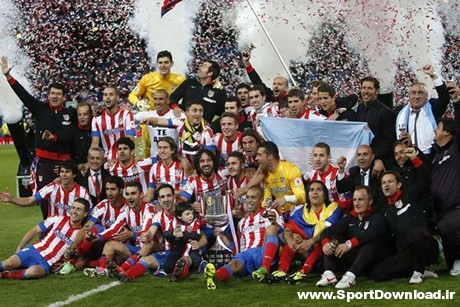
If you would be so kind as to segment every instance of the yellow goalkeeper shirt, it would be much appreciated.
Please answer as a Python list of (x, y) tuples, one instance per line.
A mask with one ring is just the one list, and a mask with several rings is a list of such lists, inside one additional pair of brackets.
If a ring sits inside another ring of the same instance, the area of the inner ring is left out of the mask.
[(306, 194), (300, 169), (292, 163), (287, 161), (280, 161), (275, 172), (269, 172), (265, 180), (264, 203), (265, 205), (269, 199), (275, 199), (286, 196), (295, 195), (297, 199), (297, 203), (291, 203), (287, 202), (281, 209), (282, 213), (290, 210), (292, 206), (305, 203), (306, 201)]
[(134, 105), (141, 99), (148, 98), (150, 104), (151, 110), (154, 110), (153, 97), (154, 92), (160, 89), (164, 89), (170, 94), (186, 79), (180, 74), (170, 73), (168, 77), (164, 77), (157, 71), (144, 75), (136, 87), (132, 91), (129, 96), (129, 101)]

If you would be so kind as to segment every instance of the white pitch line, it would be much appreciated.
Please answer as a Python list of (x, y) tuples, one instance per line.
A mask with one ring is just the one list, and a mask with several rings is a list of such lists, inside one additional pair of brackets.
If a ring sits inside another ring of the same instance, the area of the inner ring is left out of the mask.
[(100, 286), (97, 288), (75, 295), (71, 295), (66, 301), (62, 301), (51, 304), (47, 307), (58, 307), (67, 305), (79, 300), (83, 299), (94, 294), (105, 291), (113, 287), (120, 285), (122, 283), (119, 281), (114, 281), (114, 282), (104, 285)]

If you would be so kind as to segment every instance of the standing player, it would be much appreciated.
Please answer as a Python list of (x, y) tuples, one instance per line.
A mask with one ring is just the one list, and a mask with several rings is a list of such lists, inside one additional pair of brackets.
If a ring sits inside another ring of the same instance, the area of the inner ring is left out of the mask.
[(5, 202), (10, 202), (19, 206), (31, 206), (40, 202), (45, 199), (49, 200), (48, 217), (59, 216), (69, 216), (73, 201), (78, 198), (90, 199), (88, 191), (83, 187), (74, 182), (77, 171), (77, 165), (72, 159), (59, 163), (59, 179), (60, 183), (52, 182), (47, 185), (30, 197), (14, 197), (8, 192), (0, 192), (0, 201)]
[(201, 148), (206, 148), (211, 150), (215, 150), (212, 140), (213, 136), (213, 133), (210, 127), (208, 126), (203, 117), (204, 107), (203, 103), (198, 101), (190, 101), (186, 103), (186, 119), (181, 119), (177, 118), (169, 119), (154, 117), (144, 119), (144, 123), (164, 127), (174, 128), (178, 131), (180, 153), (191, 163), (193, 163), (193, 158)]
[[(40, 223), (27, 232), (21, 241), (17, 249), (17, 253), (6, 260), (0, 263), (0, 278), (7, 279), (35, 279), (50, 275), (51, 267), (62, 260), (66, 250), (72, 243), (78, 231), (83, 225), (89, 210), (90, 204), (86, 199), (80, 198), (76, 198), (72, 205), (70, 216), (57, 216), (51, 217)], [(45, 237), (32, 245), (26, 246), (36, 235), (41, 233), (45, 234)]]
[(213, 140), (219, 157), (220, 162), (219, 165), (221, 166), (225, 166), (228, 158), (228, 155), (232, 152), (237, 151), (241, 152), (242, 150), (241, 140), (242, 132), (238, 132), (238, 120), (235, 114), (228, 112), (224, 112), (220, 118), (220, 122), (222, 133), (215, 136)]
[[(268, 274), (278, 251), (278, 230), (283, 224), (283, 220), (278, 216), (274, 210), (268, 210), (261, 207), (263, 196), (263, 190), (260, 186), (256, 186), (249, 189), (246, 195), (248, 209), (248, 213), (238, 224), (238, 235), (240, 247), (240, 253), (235, 256), (230, 263), (216, 270), (213, 264), (209, 263), (206, 267), (204, 273), (207, 280), (207, 285), (208, 289), (216, 289), (214, 278), (217, 275), (217, 281), (221, 282), (229, 279), (236, 274), (243, 276), (251, 275), (260, 281), (264, 280)], [(225, 243), (229, 244), (230, 240), (223, 235), (221, 237)]]
[(92, 142), (91, 147), (99, 147), (100, 142), (105, 152), (105, 157), (108, 159), (115, 159), (117, 152), (116, 141), (123, 137), (130, 137), (132, 140), (136, 134), (133, 115), (129, 110), (124, 109), (120, 109), (118, 104), (119, 94), (117, 88), (110, 86), (104, 89), (103, 94), (103, 98), (105, 106), (105, 110), (102, 111), (100, 115), (92, 120)]
[(172, 54), (166, 50), (162, 50), (157, 55), (157, 71), (149, 73), (143, 76), (136, 87), (132, 91), (129, 96), (129, 101), (141, 110), (157, 110), (157, 106), (155, 104), (155, 94), (159, 89), (165, 90), (169, 95), (186, 79), (180, 74), (171, 72), (171, 69), (174, 64)]
[[(155, 111), (144, 112), (140, 112), (135, 115), (134, 118), (137, 121), (143, 121), (145, 118), (154, 117), (169, 119), (175, 118), (173, 111), (169, 108), (169, 95), (167, 91), (163, 89), (158, 89), (153, 95), (153, 102), (155, 107)], [(177, 129), (162, 127), (148, 125), (148, 132), (149, 138), (145, 139), (146, 143), (146, 147), (145, 156), (156, 157), (158, 153), (158, 143), (160, 138), (167, 136), (171, 137), (177, 144), (178, 140), (178, 134), (176, 130)], [(181, 113), (180, 118), (185, 118), (185, 115)]]
[(308, 173), (304, 173), (303, 177), (306, 182), (313, 180), (319, 180), (323, 182), (326, 186), (329, 192), (329, 199), (337, 202), (342, 209), (350, 209), (352, 205), (351, 199), (346, 199), (344, 194), (337, 193), (336, 181), (339, 169), (330, 164), (331, 154), (330, 148), (328, 144), (320, 142), (314, 145), (312, 152), (312, 160), (314, 169)]
[(149, 188), (146, 196), (145, 201), (150, 202), (154, 198), (156, 186), (161, 183), (167, 183), (173, 186), (175, 190), (178, 194), (190, 174), (190, 168), (188, 163), (184, 163), (180, 159), (177, 145), (171, 137), (161, 137), (158, 142), (158, 161), (151, 168), (149, 176)]

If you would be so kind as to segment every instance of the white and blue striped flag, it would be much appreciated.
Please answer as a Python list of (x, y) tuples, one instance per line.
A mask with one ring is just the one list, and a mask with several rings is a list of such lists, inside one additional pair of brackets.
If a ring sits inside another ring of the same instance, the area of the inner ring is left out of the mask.
[(374, 136), (366, 124), (368, 123), (360, 122), (314, 120), (290, 119), (286, 118), (261, 118), (261, 126), (263, 134), (266, 139), (274, 142), (278, 147), (281, 154), (285, 160), (295, 163), (301, 170), (303, 174), (313, 169), (311, 159), (313, 146), (320, 142), (327, 143), (331, 148), (332, 164), (336, 167), (337, 158), (342, 155), (347, 158), (347, 164), (346, 169), (352, 166), (356, 165), (355, 152), (359, 145), (369, 144)]

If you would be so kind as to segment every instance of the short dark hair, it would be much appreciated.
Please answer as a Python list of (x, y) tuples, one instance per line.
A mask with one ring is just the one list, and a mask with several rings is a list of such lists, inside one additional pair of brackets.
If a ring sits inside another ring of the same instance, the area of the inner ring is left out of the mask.
[(117, 149), (119, 145), (124, 144), (122, 145), (126, 145), (132, 150), (136, 149), (135, 148), (135, 144), (133, 140), (131, 138), (127, 137), (120, 137), (116, 142)]
[(162, 57), (166, 57), (169, 58), (170, 61), (173, 62), (173, 58), (171, 52), (168, 51), (168, 50), (165, 50), (158, 52), (156, 60), (158, 61), (158, 59)]
[(223, 118), (227, 117), (232, 118), (238, 125), (238, 119), (234, 113), (228, 112), (224, 112), (220, 117), (219, 121)]
[(71, 170), (71, 172), (75, 175), (76, 175), (78, 171), (78, 167), (77, 163), (73, 160), (69, 159), (70, 160), (65, 160), (60, 162), (59, 165), (59, 169), (64, 169)]
[(267, 155), (272, 155), (275, 159), (279, 161), (280, 159), (279, 150), (277, 145), (273, 142), (269, 141), (266, 141), (259, 144), (259, 148), (264, 148)]
[(159, 195), (159, 191), (163, 189), (170, 189), (174, 197), (175, 192), (174, 187), (167, 183), (162, 183), (158, 185), (155, 192), (155, 198), (158, 199)]
[(373, 83), (375, 89), (378, 90), (380, 89), (380, 82), (375, 77), (369, 76), (365, 76), (367, 77), (362, 78), (360, 82), (361, 86), (362, 86), (364, 82), (368, 81)]
[(174, 161), (179, 159), (179, 151), (177, 143), (175, 142), (173, 138), (169, 136), (164, 136), (166, 137), (159, 137), (157, 145), (161, 140), (161, 142), (165, 142), (168, 143), (172, 151), (172, 160), (174, 160)]
[(85, 209), (85, 212), (88, 212), (90, 208), (90, 204), (88, 200), (84, 198), (80, 197), (79, 197), (75, 199), (74, 198), (74, 203), (77, 202), (83, 205), (84, 205)]
[(331, 201), (329, 197), (329, 194), (328, 189), (324, 182), (323, 182), (319, 180), (311, 180), (306, 187), (306, 200), (307, 198), (306, 205), (309, 212), (311, 209), (311, 202), (308, 195), (308, 192), (312, 184), (317, 183), (319, 183), (322, 187), (324, 194), (324, 200), (326, 207), (331, 203)]
[(195, 170), (198, 175), (201, 175), (201, 171), (199, 166), (199, 162), (203, 154), (207, 154), (212, 159), (213, 163), (213, 168), (214, 172), (217, 172), (219, 167), (219, 165), (217, 157), (214, 151), (210, 150), (206, 148), (201, 148), (194, 157), (193, 159), (193, 163)]
[(334, 97), (336, 94), (336, 90), (331, 85), (327, 83), (322, 83), (317, 89), (318, 92), (324, 92), (328, 93), (330, 97)]
[(388, 170), (386, 171), (385, 171), (381, 174), (380, 179), (380, 183), (381, 183), (384, 176), (387, 175), (394, 175), (395, 178), (398, 183), (399, 183), (403, 182), (401, 180), (401, 175), (397, 172), (392, 170)]
[(326, 153), (329, 157), (331, 155), (331, 151), (330, 147), (327, 143), (321, 142), (318, 143), (313, 146), (313, 148), (317, 147), (318, 148), (322, 148), (326, 149)]
[(264, 87), (264, 86), (257, 84), (253, 86), (249, 89), (249, 92), (254, 91), (259, 91), (262, 96), (266, 96), (266, 91)]
[(368, 198), (369, 200), (373, 200), (373, 197), (371, 188), (368, 186), (361, 185), (354, 188), (356, 189), (353, 191), (364, 190), (365, 190)]
[(187, 110), (193, 105), (200, 105), (204, 110), (204, 105), (202, 101), (196, 100), (191, 100), (187, 102), (186, 103), (186, 110)]
[(116, 185), (119, 190), (120, 188), (120, 190), (124, 189), (124, 182), (122, 178), (117, 176), (110, 176), (106, 178), (105, 177), (104, 183), (104, 187), (106, 187), (107, 183), (111, 183)]
[(449, 133), (453, 136), (456, 135), (457, 131), (457, 125), (455, 119), (446, 117), (443, 117), (440, 122), (442, 123), (443, 127), (443, 131), (445, 131)]
[(246, 83), (241, 83), (239, 84), (238, 84), (236, 88), (235, 93), (237, 93), (239, 89), (244, 88), (245, 88), (249, 91), (251, 87)]
[(250, 136), (248, 137), (252, 137), (256, 140), (257, 144), (261, 144), (259, 143), (263, 140), (260, 134), (255, 130), (251, 128), (244, 130), (242, 136), (241, 135), (241, 140), (245, 137)]
[(117, 87), (113, 85), (108, 85), (104, 88), (106, 89), (109, 88), (114, 89), (117, 96), (120, 96), (120, 93)]
[(212, 74), (212, 80), (214, 80), (218, 78), (220, 74), (220, 67), (219, 63), (215, 61), (210, 59), (206, 59), (205, 62), (209, 63), (212, 65), (208, 68), (208, 72), (211, 72)]
[(328, 83), (322, 80), (315, 80), (317, 81), (313, 81), (311, 84), (312, 89), (314, 87), (316, 87), (317, 88), (324, 84), (326, 84)]
[(241, 100), (236, 96), (229, 96), (227, 97), (225, 102), (236, 102), (237, 106), (238, 109), (242, 107), (241, 102)]
[(243, 154), (241, 152), (237, 151), (235, 151), (231, 152), (228, 156), (227, 160), (231, 157), (235, 157), (240, 163), (245, 164), (245, 158)]
[(143, 189), (141, 183), (137, 181), (131, 181), (125, 184), (125, 190), (128, 187), (134, 187), (138, 189), (138, 191), (142, 193), (143, 191)]
[(188, 210), (192, 210), (190, 211), (194, 212), (194, 210), (193, 206), (186, 201), (182, 201), (176, 204), (175, 212), (175, 216), (178, 218), (180, 218), (183, 213)]
[(57, 89), (62, 91), (64, 95), (66, 94), (64, 85), (60, 83), (54, 83), (50, 84), (48, 91), (48, 95), (50, 93), (52, 88)]
[(302, 90), (296, 88), (292, 88), (294, 89), (289, 90), (287, 94), (287, 98), (297, 97), (301, 100), (303, 101), (305, 98), (305, 96)]

